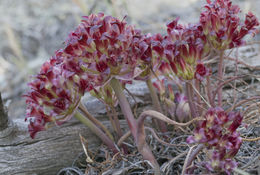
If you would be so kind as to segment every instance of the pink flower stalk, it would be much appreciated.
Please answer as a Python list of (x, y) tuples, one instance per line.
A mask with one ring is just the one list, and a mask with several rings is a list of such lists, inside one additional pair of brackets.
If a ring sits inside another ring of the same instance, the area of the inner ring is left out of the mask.
[(141, 35), (139, 30), (135, 30), (132, 26), (127, 26), (126, 22), (118, 20), (119, 19), (109, 16), (105, 16), (101, 13), (97, 15), (84, 16), (82, 21), (75, 31), (71, 32), (66, 42), (66, 47), (63, 52), (67, 55), (66, 65), (66, 69), (70, 70), (77, 73), (86, 73), (95, 77), (95, 82), (96, 86), (102, 85), (111, 79), (111, 77), (115, 76), (119, 79), (126, 80), (133, 80), (138, 69), (138, 55), (134, 54), (135, 45), (139, 42)]
[(202, 59), (202, 57), (207, 51), (206, 43), (206, 39), (199, 24), (191, 24), (187, 26), (183, 26), (178, 23), (178, 18), (167, 25), (167, 31), (168, 35), (164, 42), (165, 51), (164, 52), (167, 60), (173, 71), (178, 77), (186, 80), (190, 80), (194, 78), (195, 70), (198, 60)]
[(86, 90), (92, 89), (92, 85), (90, 85), (88, 77), (84, 76), (80, 77), (73, 72), (67, 71), (63, 69), (62, 59), (64, 59), (61, 52), (57, 52), (56, 55), (42, 65), (40, 73), (36, 75), (33, 81), (29, 83), (30, 91), (25, 95), (27, 105), (26, 118), (25, 120), (29, 119), (30, 123), (28, 127), (31, 137), (34, 138), (36, 133), (40, 131), (46, 130), (51, 124), (55, 124), (59, 125), (71, 118), (74, 112), (77, 107), (81, 97)]
[(212, 47), (218, 50), (230, 49), (241, 45), (245, 42), (242, 40), (245, 35), (249, 34), (253, 34), (257, 32), (256, 27), (259, 23), (256, 17), (250, 12), (246, 15), (246, 18), (243, 25), (241, 23), (238, 15), (241, 9), (237, 6), (232, 4), (231, 0), (215, 0), (213, 1), (207, 0), (207, 5), (205, 5), (205, 10), (201, 13), (200, 18), (200, 22), (202, 26), (204, 34), (207, 36), (208, 41)]
[(242, 140), (239, 133), (235, 130), (240, 126), (242, 122), (242, 117), (239, 113), (231, 112), (227, 114), (223, 109), (218, 107), (216, 108), (210, 108), (205, 115), (205, 120), (199, 123), (198, 127), (195, 130), (194, 136), (190, 136), (186, 139), (188, 143), (204, 143), (208, 150), (211, 150), (211, 153), (209, 157), (210, 162), (206, 163), (206, 167), (211, 171), (215, 170), (216, 171), (225, 171), (228, 175), (232, 169), (236, 167), (236, 163), (232, 159), (237, 153), (242, 143)]

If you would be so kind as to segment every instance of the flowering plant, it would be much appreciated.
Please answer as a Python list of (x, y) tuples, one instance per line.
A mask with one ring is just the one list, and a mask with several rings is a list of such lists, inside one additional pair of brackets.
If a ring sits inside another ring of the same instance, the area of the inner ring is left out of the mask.
[[(26, 95), (27, 111), (26, 120), (30, 120), (28, 126), (31, 137), (34, 138), (37, 132), (45, 130), (54, 124), (59, 125), (67, 121), (74, 116), (84, 124), (88, 126), (115, 154), (123, 150), (124, 154), (128, 152), (126, 145), (120, 144), (127, 136), (132, 135), (138, 150), (142, 155), (144, 159), (150, 162), (154, 169), (155, 174), (160, 174), (160, 167), (145, 139), (145, 133), (144, 122), (146, 117), (154, 117), (153, 123), (162, 133), (168, 130), (166, 123), (183, 127), (195, 123), (194, 134), (186, 139), (189, 144), (195, 143), (199, 144), (193, 156), (188, 157), (182, 173), (192, 173), (188, 167), (198, 152), (204, 147), (208, 152), (208, 161), (204, 162), (208, 171), (220, 171), (229, 174), (237, 165), (233, 159), (242, 144), (242, 140), (237, 130), (243, 120), (242, 113), (232, 112), (234, 108), (228, 111), (222, 104), (222, 87), (228, 82), (239, 77), (234, 77), (227, 80), (223, 79), (223, 67), (225, 56), (225, 50), (237, 47), (244, 44), (243, 37), (248, 34), (257, 32), (256, 28), (259, 24), (256, 18), (251, 12), (246, 15), (246, 19), (242, 25), (238, 16), (239, 10), (238, 6), (234, 6), (230, 0), (217, 0), (213, 1), (207, 0), (204, 10), (200, 16), (200, 21), (194, 24), (184, 25), (178, 24), (178, 18), (167, 24), (167, 36), (157, 34), (153, 35), (149, 34), (145, 35), (124, 21), (101, 13), (97, 15), (84, 16), (79, 26), (69, 36), (65, 43), (65, 48), (58, 50), (52, 58), (43, 64), (40, 71), (29, 84), (30, 89)], [(138, 117), (134, 115), (123, 91), (132, 80), (145, 81), (149, 89), (154, 108), (154, 110), (145, 111)], [(119, 138), (116, 140), (113, 135), (103, 124), (90, 114), (86, 108), (80, 101), (82, 96), (88, 92), (101, 101), (107, 106), (107, 113), (112, 112), (111, 123)], [(212, 52), (219, 55), (217, 88), (213, 90), (211, 83), (212, 76), (211, 65), (207, 63), (211, 58)], [(129, 132), (124, 134), (113, 108), (119, 104), (129, 127)], [(175, 94), (171, 84), (176, 84), (180, 91)], [(162, 114), (163, 109), (167, 109), (171, 119)], [(218, 105), (214, 104), (216, 93), (218, 98)], [(157, 81), (152, 83), (154, 76)], [(114, 144), (118, 141), (118, 145)]]
[(240, 113), (229, 112), (231, 113), (227, 114), (222, 108), (216, 107), (218, 108), (212, 108), (208, 110), (204, 117), (205, 117), (197, 126), (194, 132), (194, 136), (188, 137), (187, 142), (190, 143), (201, 143), (205, 145), (209, 150), (210, 148), (209, 160), (206, 164), (206, 166), (210, 171), (217, 170), (224, 170), (228, 175), (232, 169), (236, 166), (236, 162), (232, 160), (238, 151), (242, 143), (242, 139), (239, 134), (236, 130), (241, 124), (243, 118)]

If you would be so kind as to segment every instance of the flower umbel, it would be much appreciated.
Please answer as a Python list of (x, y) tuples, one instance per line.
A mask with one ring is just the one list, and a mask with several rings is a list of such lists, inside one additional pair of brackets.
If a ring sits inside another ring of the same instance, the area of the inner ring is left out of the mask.
[(71, 32), (66, 42), (66, 47), (63, 52), (67, 55), (66, 68), (77, 73), (87, 73), (97, 78), (94, 79), (97, 87), (109, 81), (113, 75), (122, 80), (132, 80), (136, 75), (138, 67), (137, 63), (138, 59), (138, 55), (134, 53), (134, 48), (137, 42), (138, 43), (141, 36), (140, 31), (135, 29), (131, 26), (128, 26), (125, 21), (121, 21), (116, 18), (109, 16), (105, 16), (101, 13), (97, 15), (84, 16), (82, 21), (75, 31)]
[(239, 113), (231, 112), (227, 114), (223, 109), (218, 107), (214, 108), (210, 108), (204, 117), (205, 117), (205, 120), (201, 122), (195, 130), (194, 136), (189, 136), (187, 140), (188, 143), (204, 143), (207, 149), (212, 151), (209, 157), (209, 161), (205, 166), (211, 171), (216, 170), (221, 171), (225, 171), (228, 175), (232, 169), (236, 167), (236, 163), (232, 159), (238, 151), (242, 143), (242, 140), (239, 133), (235, 130), (240, 126), (242, 122), (242, 117)]
[(208, 4), (205, 6), (205, 10), (201, 13), (200, 18), (200, 22), (202, 26), (204, 34), (207, 36), (208, 41), (212, 47), (218, 50), (230, 49), (241, 45), (245, 42), (242, 40), (244, 36), (251, 33), (253, 34), (257, 32), (256, 27), (259, 23), (255, 16), (250, 12), (246, 16), (246, 18), (243, 25), (240, 24), (240, 19), (238, 15), (241, 9), (237, 6), (232, 4), (231, 0), (216, 0), (212, 1), (208, 0)]
[(202, 59), (202, 56), (207, 52), (206, 41), (205, 35), (203, 33), (199, 24), (190, 24), (187, 26), (183, 26), (178, 23), (178, 18), (167, 25), (167, 31), (168, 35), (164, 42), (165, 51), (164, 52), (167, 60), (171, 67), (173, 71), (178, 77), (186, 80), (190, 80), (194, 78), (195, 70), (198, 60)]
[(77, 107), (81, 97), (86, 89), (88, 89), (90, 86), (88, 82), (84, 77), (80, 77), (74, 73), (67, 71), (63, 69), (63, 65), (60, 61), (60, 54), (61, 53), (57, 52), (56, 56), (44, 63), (39, 74), (35, 77), (33, 81), (29, 83), (30, 91), (25, 95), (26, 99), (27, 107), (27, 115), (25, 120), (29, 119), (30, 123), (28, 127), (31, 137), (34, 138), (35, 134), (39, 131), (45, 130), (49, 127), (51, 123), (59, 125), (72, 117), (73, 113)]

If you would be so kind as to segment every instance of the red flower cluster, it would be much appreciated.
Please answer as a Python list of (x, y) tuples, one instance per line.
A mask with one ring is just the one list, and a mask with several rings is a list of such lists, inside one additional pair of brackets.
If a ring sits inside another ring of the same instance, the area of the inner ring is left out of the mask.
[(146, 34), (148, 35), (144, 35), (141, 37), (139, 39), (135, 44), (134, 49), (134, 53), (139, 56), (138, 64), (141, 74), (135, 79), (140, 80), (146, 80), (150, 75), (152, 69), (155, 73), (158, 70), (163, 54), (164, 49), (162, 45), (163, 39), (164, 39), (162, 35), (160, 34), (150, 35), (152, 34)]
[(33, 81), (29, 83), (31, 90), (25, 95), (26, 99), (27, 107), (27, 115), (25, 120), (30, 119), (30, 123), (28, 127), (31, 137), (34, 138), (35, 134), (39, 131), (44, 130), (48, 128), (50, 123), (60, 124), (72, 117), (74, 111), (77, 107), (81, 97), (84, 93), (86, 89), (91, 89), (92, 86), (89, 83), (88, 77), (80, 77), (74, 73), (63, 69), (63, 56), (62, 52), (57, 52), (56, 55), (42, 65), (40, 72)]
[[(32, 138), (37, 132), (47, 129), (51, 123), (60, 124), (72, 117), (73, 113), (77, 107), (81, 97), (86, 92), (104, 86), (107, 81), (113, 76), (121, 79), (132, 80), (138, 68), (137, 62), (138, 60), (138, 51), (136, 47), (139, 43), (141, 36), (140, 31), (133, 29), (133, 27), (125, 25), (126, 23), (110, 16), (104, 16), (103, 14), (84, 16), (82, 21), (75, 31), (71, 33), (66, 41), (66, 45), (65, 49), (60, 49), (50, 60), (43, 64), (40, 72), (29, 85), (31, 89), (25, 96), (27, 105), (27, 113), (26, 120), (30, 118), (29, 131)], [(105, 100), (112, 102), (111, 92), (111, 88), (105, 88), (105, 93), (109, 93)]]
[(109, 16), (105, 16), (101, 13), (97, 15), (84, 16), (82, 21), (78, 28), (70, 34), (66, 42), (67, 47), (63, 50), (67, 57), (66, 62), (66, 69), (67, 69), (78, 74), (87, 73), (95, 78), (95, 85), (98, 86), (102, 85), (106, 82), (113, 76), (115, 76), (120, 79), (127, 80), (132, 80), (138, 67), (137, 63), (138, 59), (138, 55), (134, 51), (137, 44), (142, 36), (139, 30), (135, 30), (132, 26), (127, 26), (126, 22), (118, 20), (119, 19)]
[(194, 24), (190, 24), (187, 26), (178, 25), (178, 18), (174, 20), (167, 25), (167, 31), (168, 35), (159, 42), (157, 40), (157, 46), (151, 49), (156, 50), (163, 59), (160, 63), (160, 70), (164, 73), (169, 71), (169, 67), (180, 79), (190, 80), (194, 78), (201, 80), (209, 73), (205, 66), (197, 63), (202, 59), (202, 57), (209, 53), (211, 47), (218, 50), (224, 50), (239, 46), (243, 44), (243, 37), (249, 33), (253, 34), (257, 32), (256, 27), (259, 23), (256, 17), (250, 12), (247, 15), (243, 25), (240, 24), (240, 20), (238, 14), (240, 11), (239, 7), (232, 5), (231, 0), (216, 0), (212, 2), (208, 0), (208, 4), (205, 5), (205, 9), (201, 14), (199, 23)]
[(218, 107), (209, 109), (205, 116), (205, 120), (198, 124), (198, 126), (195, 130), (194, 136), (190, 136), (186, 139), (188, 143), (203, 143), (208, 149), (213, 152), (209, 155), (209, 162), (205, 164), (207, 168), (212, 171), (215, 170), (226, 171), (227, 175), (235, 167), (236, 163), (231, 160), (237, 153), (241, 145), (242, 140), (239, 134), (236, 130), (242, 123), (242, 117), (239, 113), (231, 112), (227, 114), (223, 109)]
[(165, 50), (164, 49), (165, 56), (173, 71), (177, 76), (186, 80), (190, 80), (194, 78), (195, 68), (198, 60), (202, 59), (202, 57), (206, 52), (207, 49), (206, 44), (207, 44), (205, 36), (202, 31), (202, 27), (198, 24), (191, 24), (187, 26), (183, 26), (178, 23), (178, 18), (167, 25), (167, 31), (168, 35), (165, 40), (163, 45)]
[(232, 4), (231, 0), (215, 0), (213, 1), (207, 0), (208, 4), (205, 6), (205, 10), (201, 14), (200, 18), (200, 22), (202, 26), (204, 34), (207, 36), (208, 41), (212, 47), (218, 50), (222, 50), (229, 49), (239, 46), (243, 44), (242, 40), (244, 36), (248, 34), (257, 32), (255, 27), (259, 25), (257, 18), (250, 12), (246, 15), (245, 21), (243, 25), (240, 24), (240, 20), (238, 15), (241, 9), (237, 6)]
[(223, 155), (217, 150), (211, 150), (209, 153), (208, 162), (205, 162), (205, 166), (208, 170), (213, 171), (224, 171), (228, 175), (230, 175), (233, 169), (237, 167), (237, 163), (230, 158), (225, 158), (227, 159), (223, 160)]

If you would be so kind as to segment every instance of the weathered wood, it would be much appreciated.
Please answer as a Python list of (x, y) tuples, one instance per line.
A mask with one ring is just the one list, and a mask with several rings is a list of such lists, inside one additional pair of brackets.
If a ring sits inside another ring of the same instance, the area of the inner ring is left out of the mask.
[(4, 106), (1, 95), (1, 91), (0, 94), (0, 131), (1, 131), (7, 128), (8, 124), (8, 117), (6, 112), (4, 108)]
[[(73, 120), (61, 126), (57, 127), (50, 128), (49, 130), (41, 132), (37, 135), (35, 139), (31, 139), (28, 133), (27, 129), (27, 125), (24, 121), (19, 119), (13, 122), (13, 130), (9, 133), (7, 137), (0, 137), (0, 175), (29, 175), (33, 174), (42, 175), (53, 175), (57, 173), (59, 169), (63, 168), (67, 166), (71, 166), (77, 155), (83, 151), (79, 137), (79, 133), (83, 136), (88, 140), (90, 149), (97, 146), (101, 144), (100, 140), (86, 127), (75, 120)], [(127, 122), (121, 121), (122, 126), (127, 129), (126, 123)], [(103, 123), (110, 129), (110, 124), (107, 121)]]

